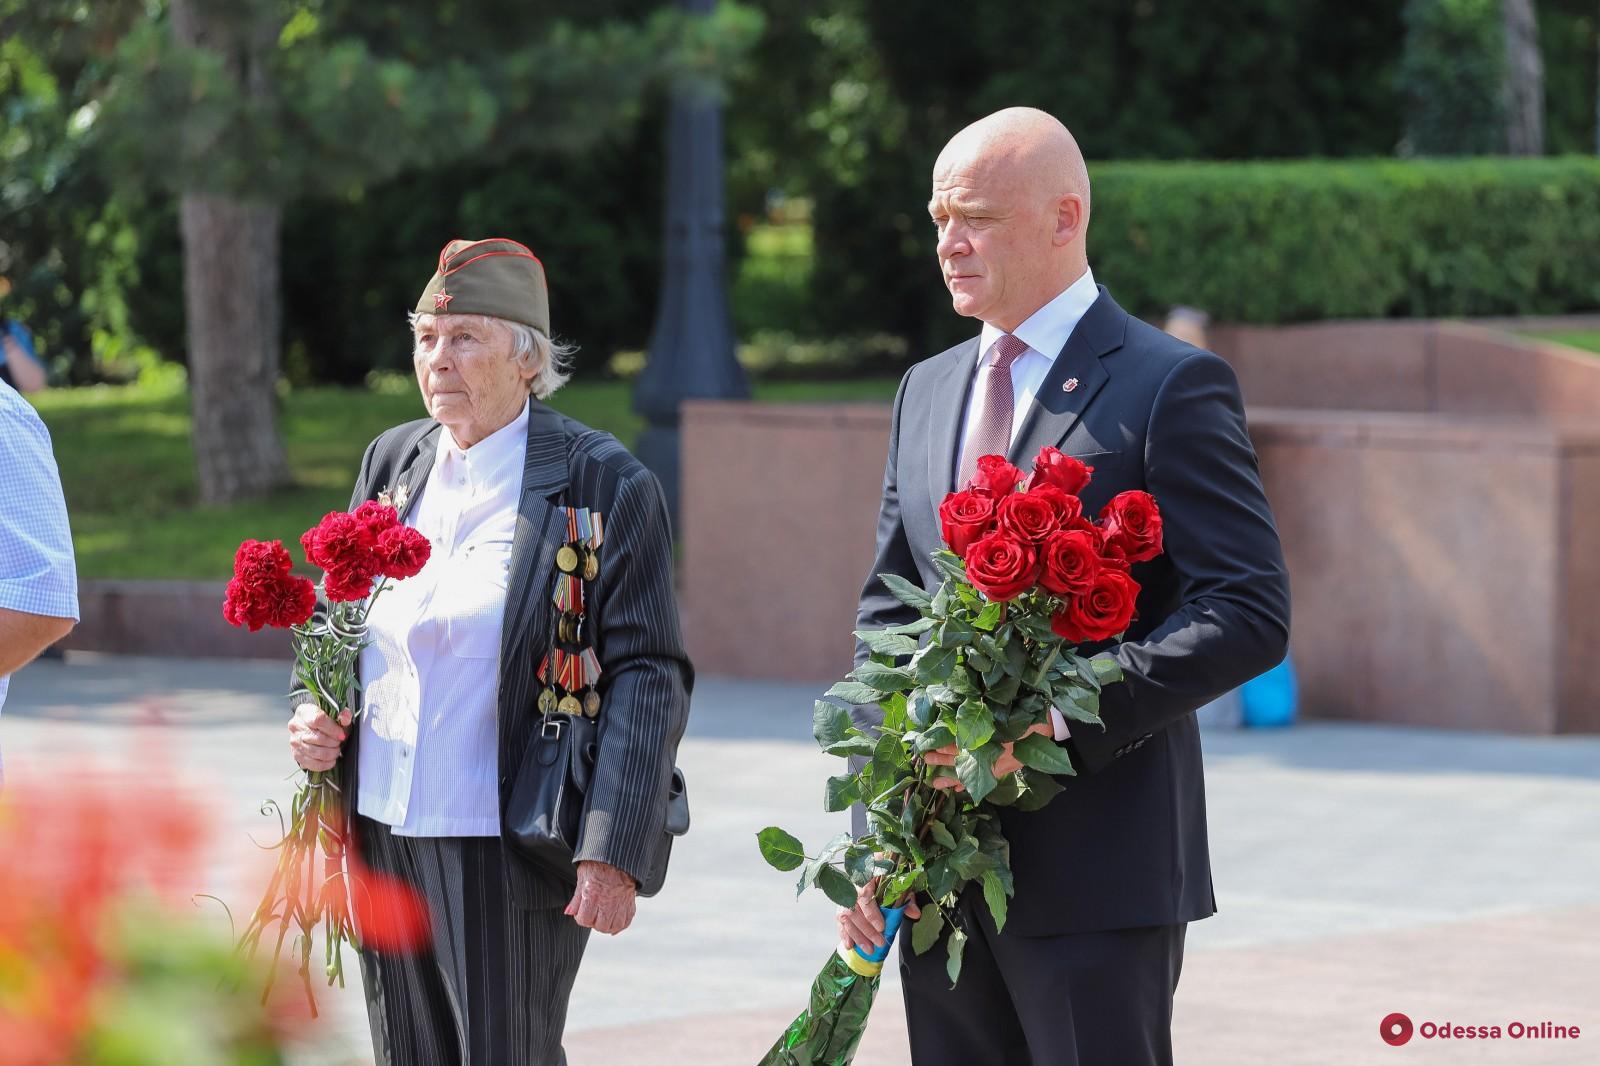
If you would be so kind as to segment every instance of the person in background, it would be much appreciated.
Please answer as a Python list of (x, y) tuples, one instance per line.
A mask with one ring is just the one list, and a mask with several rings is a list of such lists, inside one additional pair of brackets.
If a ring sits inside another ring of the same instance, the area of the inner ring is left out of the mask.
[[(32, 334), (22, 323), (4, 314), (3, 304), (0, 304), (0, 381), (23, 393), (38, 392), (47, 386), (47, 373), (34, 348)], [(0, 301), (9, 291), (9, 283), (0, 278)]]
[(0, 382), (0, 709), (4, 704), (10, 676), (71, 630), (78, 619), (77, 577), (65, 503), (48, 431), (35, 411), (10, 385)]

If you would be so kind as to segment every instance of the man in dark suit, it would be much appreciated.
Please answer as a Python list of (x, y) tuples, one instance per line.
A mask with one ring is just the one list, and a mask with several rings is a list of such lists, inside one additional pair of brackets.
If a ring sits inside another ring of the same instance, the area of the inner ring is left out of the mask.
[[(963, 899), (957, 914), (970, 936), (958, 985), (949, 987), (942, 946), (917, 956), (903, 936), (901, 958), (913, 1059), (917, 1066), (1142, 1066), (1172, 1062), (1170, 1024), (1187, 923), (1214, 914), (1196, 708), (1282, 660), (1288, 643), (1289, 603), (1286, 573), (1274, 522), (1262, 489), (1235, 376), (1227, 362), (1127, 315), (1094, 280), (1086, 256), (1091, 190), (1083, 158), (1066, 127), (1044, 112), (1014, 107), (961, 130), (938, 157), (929, 204), (943, 276), (957, 313), (982, 321), (982, 335), (910, 368), (895, 401), (874, 567), (859, 600), (858, 629), (878, 628), (914, 618), (875, 575), (893, 572), (934, 591), (942, 580), (929, 557), (942, 543), (937, 509), (946, 494), (966, 483), (981, 454), (1003, 454), (1027, 470), (1042, 446), (1054, 446), (1094, 467), (1083, 497), (1088, 514), (1125, 489), (1152, 492), (1164, 520), (1165, 553), (1132, 569), (1141, 587), (1136, 620), (1120, 645), (1085, 649), (1115, 659), (1126, 680), (1107, 686), (1100, 705), (1105, 730), (1052, 718), (1079, 774), (1040, 812), (1002, 811), (1016, 887), (1004, 932), (997, 932), (980, 897)], [(867, 894), (840, 918), (842, 935), (865, 948), (882, 941), (880, 913)]]

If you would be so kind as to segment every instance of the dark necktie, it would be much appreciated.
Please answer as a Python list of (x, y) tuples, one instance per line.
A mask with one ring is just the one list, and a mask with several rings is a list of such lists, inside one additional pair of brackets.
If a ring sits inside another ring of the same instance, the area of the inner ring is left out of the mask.
[(1003, 334), (992, 345), (987, 363), (980, 371), (977, 386), (983, 390), (980, 407), (962, 454), (957, 483), (957, 490), (966, 488), (976, 471), (978, 458), (991, 454), (1005, 455), (1010, 446), (1014, 412), (1014, 391), (1010, 372), (1012, 364), (1030, 348), (1026, 343), (1012, 334)]

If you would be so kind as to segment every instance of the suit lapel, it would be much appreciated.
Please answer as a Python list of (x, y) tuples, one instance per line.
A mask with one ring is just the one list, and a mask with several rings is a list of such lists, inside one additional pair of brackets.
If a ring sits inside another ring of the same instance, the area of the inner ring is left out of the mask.
[(930, 497), (936, 511), (946, 496), (954, 487), (961, 429), (979, 355), (980, 338), (973, 338), (949, 364), (942, 379), (934, 384), (933, 407), (931, 414), (931, 441), (928, 470)]
[(1008, 452), (1008, 459), (1026, 471), (1032, 468), (1032, 460), (1043, 447), (1060, 445), (1110, 377), (1100, 362), (1101, 357), (1121, 346), (1126, 332), (1127, 315), (1101, 286), (1098, 297), (1082, 317), (1054, 362)]
[(436, 457), (439, 434), (444, 431), (441, 425), (436, 424), (420, 438), (404, 466), (396, 477), (390, 490), (391, 496), (404, 501), (404, 507), (398, 508), (400, 521), (404, 522), (413, 509), (429, 476)]
[(501, 663), (504, 668), (517, 647), (542, 648), (548, 643), (551, 615), (544, 592), (554, 564), (554, 555), (566, 538), (562, 510), (554, 504), (569, 481), (568, 438), (555, 411), (534, 400), (530, 408), (522, 487), (512, 546), (502, 638)]

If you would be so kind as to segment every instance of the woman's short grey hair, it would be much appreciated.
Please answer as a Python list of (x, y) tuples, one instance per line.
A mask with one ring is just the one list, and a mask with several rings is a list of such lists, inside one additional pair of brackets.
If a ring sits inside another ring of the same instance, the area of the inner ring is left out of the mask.
[[(555, 341), (537, 328), (520, 322), (483, 315), (473, 315), (475, 319), (486, 325), (491, 324), (508, 330), (512, 339), (512, 358), (524, 368), (534, 371), (530, 384), (530, 392), (536, 399), (544, 400), (566, 384), (571, 375), (571, 359), (578, 346)], [(408, 321), (414, 335), (420, 315), (410, 311)]]

